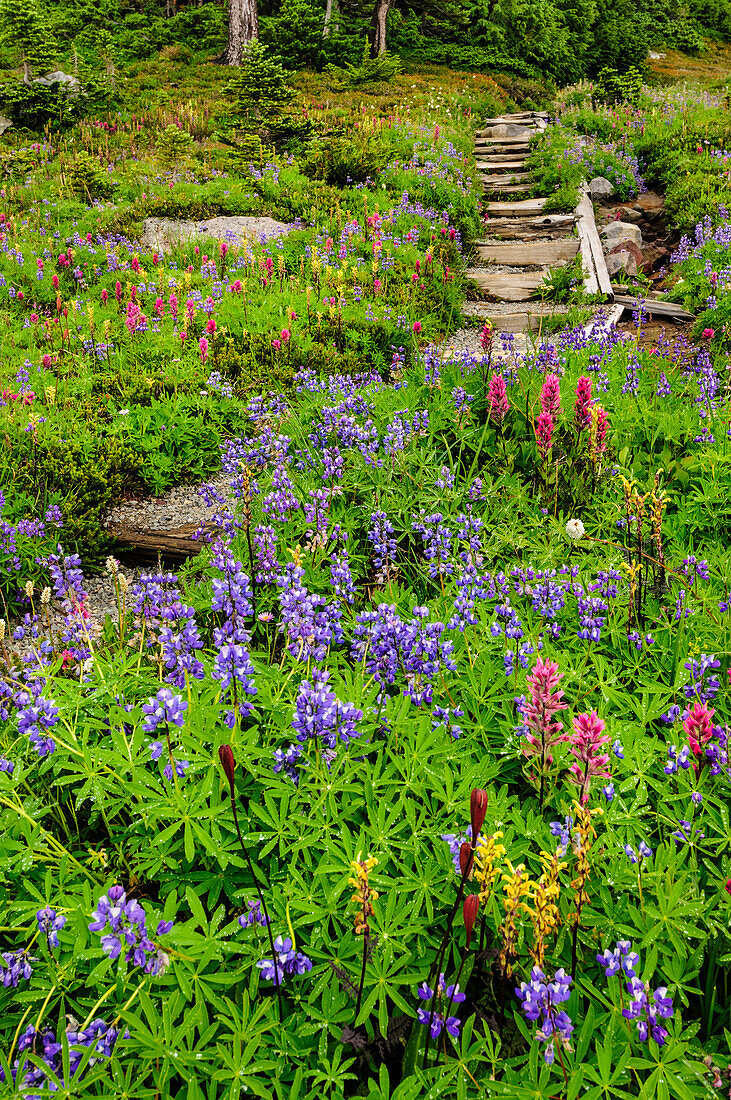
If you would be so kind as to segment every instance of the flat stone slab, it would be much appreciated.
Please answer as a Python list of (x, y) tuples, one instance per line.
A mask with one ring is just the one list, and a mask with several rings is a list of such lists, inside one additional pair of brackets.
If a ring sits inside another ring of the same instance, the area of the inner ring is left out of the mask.
[(494, 125), (477, 132), (477, 137), (482, 138), (498, 138), (502, 139), (507, 138), (531, 138), (536, 132), (536, 127), (507, 122)]
[(284, 236), (291, 230), (291, 225), (279, 222), (267, 217), (241, 216), (217, 216), (202, 221), (181, 220), (151, 217), (144, 220), (141, 240), (142, 244), (164, 253), (195, 238), (224, 239), (233, 244), (245, 241), (256, 241)]

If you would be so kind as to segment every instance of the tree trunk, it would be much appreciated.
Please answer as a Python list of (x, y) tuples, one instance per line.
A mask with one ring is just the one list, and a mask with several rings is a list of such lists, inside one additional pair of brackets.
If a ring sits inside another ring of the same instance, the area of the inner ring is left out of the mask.
[(331, 29), (331, 26), (337, 29), (339, 23), (340, 5), (339, 0), (326, 0), (326, 7), (325, 18), (323, 28), (323, 38), (329, 38)]
[(222, 63), (232, 66), (241, 66), (243, 52), (247, 42), (258, 39), (258, 23), (257, 0), (229, 0), (228, 37), (228, 44), (221, 58)]
[(375, 4), (371, 20), (369, 35), (371, 57), (374, 58), (379, 56), (386, 51), (386, 25), (387, 17), (390, 5), (390, 0), (375, 0)]

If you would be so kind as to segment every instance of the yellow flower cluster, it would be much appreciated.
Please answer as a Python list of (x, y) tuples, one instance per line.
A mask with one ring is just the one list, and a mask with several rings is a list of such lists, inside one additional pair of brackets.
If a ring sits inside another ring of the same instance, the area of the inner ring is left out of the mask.
[(526, 908), (522, 899), (527, 896), (531, 885), (524, 863), (514, 869), (510, 861), (506, 861), (510, 873), (503, 874), (503, 881), (505, 918), (501, 927), (501, 941), (500, 962), (504, 975), (509, 976), (512, 972), (511, 959), (516, 955), (517, 937), (517, 917), (520, 910)]
[(499, 869), (496, 865), (506, 853), (505, 847), (497, 841), (503, 836), (503, 832), (497, 832), (489, 837), (480, 836), (474, 855), (475, 869), (474, 875), (480, 887), (479, 897), (481, 905), (485, 905), (499, 873)]
[(355, 891), (351, 900), (357, 904), (358, 910), (354, 917), (354, 927), (356, 935), (367, 933), (369, 929), (368, 920), (373, 913), (373, 903), (380, 895), (369, 886), (369, 875), (378, 862), (376, 858), (372, 856), (362, 860), (360, 851), (350, 865), (353, 876), (347, 882)]
[(586, 890), (586, 885), (590, 876), (589, 854), (593, 841), (597, 835), (593, 823), (593, 817), (598, 814), (603, 814), (603, 809), (599, 807), (591, 809), (574, 800), (573, 804), (575, 827), (574, 851), (576, 855), (576, 876), (571, 882), (571, 886), (574, 891), (574, 901), (575, 909), (569, 916), (570, 921), (578, 923), (583, 906), (590, 900)]
[(566, 868), (567, 863), (560, 861), (557, 853), (550, 854), (544, 851), (540, 855), (543, 871), (537, 883), (529, 883), (531, 891), (529, 895), (532, 906), (526, 904), (525, 908), (533, 924), (534, 940), (530, 953), (537, 967), (543, 969), (544, 965), (547, 939), (559, 925), (560, 913), (557, 903), (560, 893), (560, 872)]

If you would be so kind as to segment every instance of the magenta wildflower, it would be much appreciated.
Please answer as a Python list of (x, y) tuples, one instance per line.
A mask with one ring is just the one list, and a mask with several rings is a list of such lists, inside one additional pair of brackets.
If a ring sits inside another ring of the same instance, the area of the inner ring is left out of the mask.
[(554, 421), (560, 412), (560, 385), (558, 375), (549, 373), (546, 377), (540, 393), (540, 401), (542, 412), (549, 415)]
[(610, 778), (610, 774), (606, 769), (610, 756), (602, 750), (610, 741), (609, 736), (604, 734), (605, 724), (595, 711), (588, 714), (579, 714), (573, 721), (573, 732), (569, 737), (571, 752), (576, 758), (569, 771), (569, 780), (579, 788), (579, 800), (583, 804), (587, 801), (592, 777)]
[(554, 427), (554, 422), (550, 413), (545, 412), (541, 412), (536, 423), (536, 438), (539, 452), (543, 460), (546, 460), (552, 448), (552, 439)]
[(492, 374), (488, 389), (488, 416), (490, 421), (500, 425), (509, 410), (509, 404), (504, 377), (499, 373), (496, 372)]
[(530, 689), (530, 700), (520, 703), (520, 712), (524, 720), (523, 730), (526, 744), (522, 747), (524, 755), (536, 759), (540, 775), (541, 801), (545, 774), (553, 762), (552, 749), (559, 743), (568, 739), (568, 735), (562, 732), (562, 724), (555, 720), (555, 715), (568, 705), (562, 701), (563, 690), (557, 688), (564, 674), (559, 673), (557, 663), (539, 657), (532, 672), (527, 678)]
[(574, 406), (576, 424), (579, 431), (588, 426), (590, 418), (590, 412), (592, 397), (592, 384), (591, 379), (586, 376), (581, 376), (578, 381), (576, 391), (576, 398)]

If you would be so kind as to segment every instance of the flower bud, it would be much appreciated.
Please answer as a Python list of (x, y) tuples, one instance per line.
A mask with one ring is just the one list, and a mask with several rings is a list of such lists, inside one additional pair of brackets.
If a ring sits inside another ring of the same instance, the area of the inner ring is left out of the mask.
[(463, 917), (466, 933), (466, 946), (469, 948), (474, 925), (480, 905), (479, 895), (475, 894), (470, 894), (465, 899), (463, 905)]
[(219, 748), (219, 758), (230, 787), (232, 796), (234, 792), (234, 780), (235, 762), (232, 750), (229, 745), (224, 745)]
[(460, 867), (463, 878), (469, 878), (472, 871), (474, 855), (469, 841), (465, 841), (461, 846), (459, 855)]
[(49, 604), (51, 599), (51, 589), (49, 586), (45, 586), (42, 590), (41, 595), (41, 604), (45, 606)]
[(470, 811), (472, 835), (472, 843), (476, 846), (478, 836), (484, 822), (487, 810), (488, 802), (488, 795), (486, 791), (482, 789), (475, 789), (471, 791), (470, 806)]

